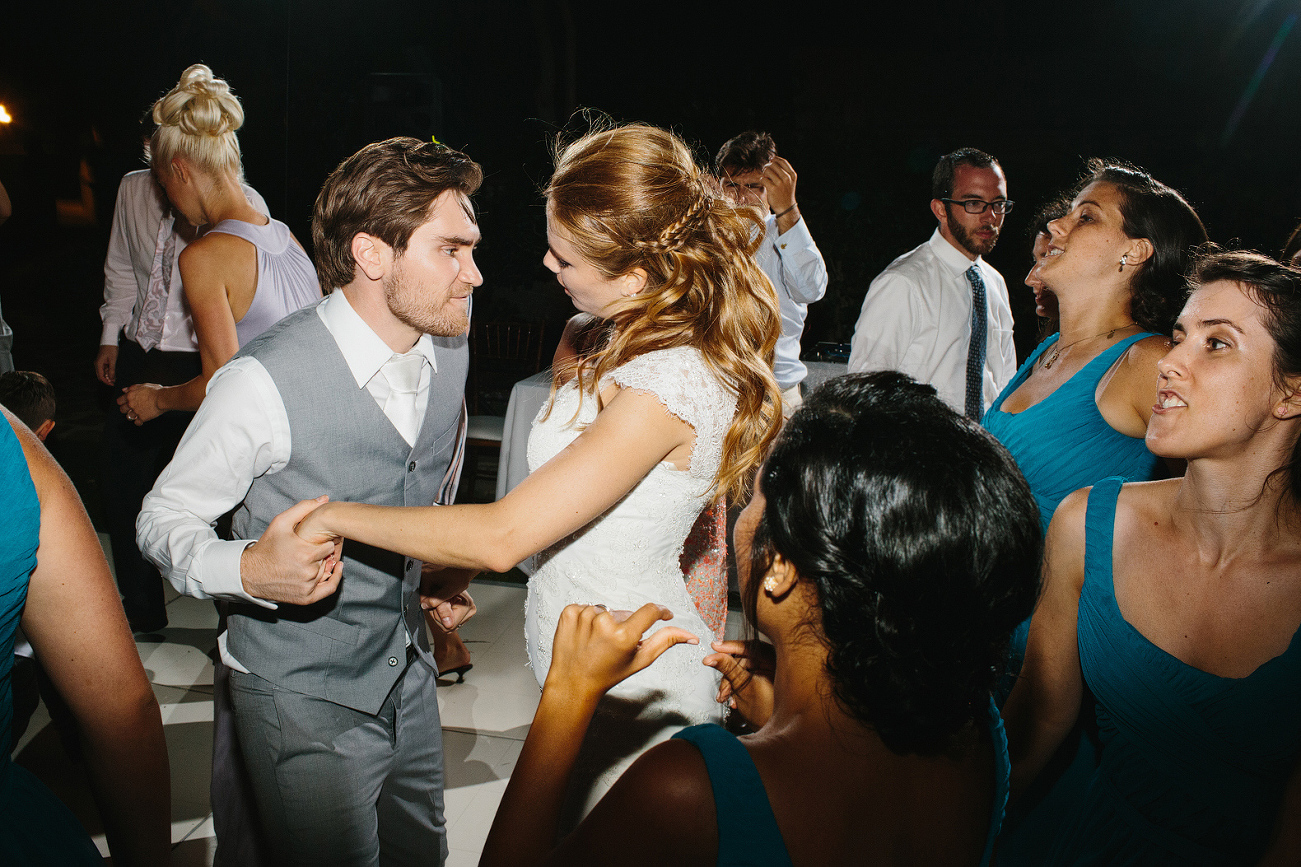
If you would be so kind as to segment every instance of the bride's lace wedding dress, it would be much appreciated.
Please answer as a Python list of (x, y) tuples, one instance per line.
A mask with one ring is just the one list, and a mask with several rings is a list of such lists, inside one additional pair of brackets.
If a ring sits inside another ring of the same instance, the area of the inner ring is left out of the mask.
[[(698, 515), (711, 501), (711, 486), (721, 461), (723, 439), (734, 417), (736, 400), (707, 367), (699, 351), (688, 346), (646, 353), (611, 371), (604, 383), (654, 394), (666, 411), (693, 427), (696, 435), (688, 470), (679, 470), (662, 461), (615, 505), (587, 525), (536, 556), (526, 604), (526, 634), (530, 663), (541, 686), (549, 667), (555, 630), (561, 610), (570, 603), (603, 604), (614, 610), (635, 610), (649, 601), (668, 607), (675, 615), (671, 623), (700, 637), (700, 645), (676, 645), (649, 667), (612, 689), (601, 705), (588, 733), (570, 789), (573, 822), (586, 813), (637, 755), (688, 725), (721, 721), (722, 709), (716, 702), (718, 673), (702, 664), (712, 636), (687, 591), (680, 563), (684, 542)], [(531, 472), (569, 445), (598, 414), (595, 396), (580, 396), (575, 380), (558, 389), (548, 415), (545, 406), (534, 424), (527, 451)]]

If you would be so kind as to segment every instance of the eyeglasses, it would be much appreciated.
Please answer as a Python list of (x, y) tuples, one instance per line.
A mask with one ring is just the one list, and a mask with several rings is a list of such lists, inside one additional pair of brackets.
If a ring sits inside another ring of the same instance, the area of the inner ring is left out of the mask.
[(943, 202), (956, 205), (961, 205), (968, 214), (981, 214), (989, 207), (996, 215), (1005, 215), (1013, 209), (1014, 202), (1009, 200), (1000, 200), (991, 202), (975, 199), (958, 200), (947, 198), (941, 198)]

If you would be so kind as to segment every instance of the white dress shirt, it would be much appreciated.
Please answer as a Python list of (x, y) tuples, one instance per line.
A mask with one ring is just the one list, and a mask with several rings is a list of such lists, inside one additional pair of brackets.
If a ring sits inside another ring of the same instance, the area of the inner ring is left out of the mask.
[[(103, 323), (100, 345), (117, 345), (120, 332), (135, 335), (138, 316), (146, 299), (161, 221), (172, 219), (170, 206), (162, 189), (147, 169), (131, 172), (123, 177), (118, 190), (105, 266), (104, 302), (100, 311)], [(198, 352), (188, 305), (185, 301), (178, 267), (172, 267), (160, 349), (165, 351)], [(242, 189), (255, 209), (268, 217), (271, 213), (264, 200), (253, 188), (244, 183)], [(178, 235), (175, 242), (176, 262), (187, 241)]]
[(979, 268), (986, 288), (988, 335), (982, 386), (983, 408), (988, 408), (1014, 376), (1016, 367), (1012, 317), (1005, 282), (1000, 274), (979, 257), (973, 263), (936, 230), (926, 243), (896, 259), (870, 285), (855, 328), (848, 367), (850, 371), (898, 370), (935, 387), (940, 398), (960, 413), (965, 411), (966, 365), (971, 335), (972, 289), (965, 272), (974, 264)]
[(799, 359), (801, 348), (800, 341), (809, 304), (820, 300), (825, 294), (828, 284), (828, 276), (824, 260), (802, 218), (784, 233), (779, 233), (775, 216), (769, 214), (765, 220), (765, 239), (756, 254), (756, 261), (772, 282), (778, 296), (782, 326), (782, 333), (776, 345), (774, 361), (774, 374), (780, 389), (785, 391), (799, 384), (806, 377), (807, 369)]
[[(243, 501), (254, 478), (281, 471), (291, 456), (291, 435), (287, 411), (272, 378), (260, 362), (250, 357), (237, 357), (219, 369), (209, 383), (207, 393), (171, 460), (144, 501), (136, 523), (138, 543), (144, 556), (158, 566), (177, 591), (193, 597), (238, 600), (275, 609), (276, 603), (250, 596), (243, 588), (240, 572), (240, 556), (252, 540), (221, 540), (212, 528), (217, 518)], [(351, 307), (342, 291), (332, 292), (315, 309), (343, 356), (358, 388), (365, 389), (382, 409), (389, 395), (389, 385), (380, 371), (394, 352)], [(422, 412), (427, 405), (432, 374), (437, 372), (433, 341), (424, 334), (414, 347), (429, 360), (421, 375), (416, 401)], [(227, 655), (222, 637), (222, 659), (238, 670), (246, 670)]]

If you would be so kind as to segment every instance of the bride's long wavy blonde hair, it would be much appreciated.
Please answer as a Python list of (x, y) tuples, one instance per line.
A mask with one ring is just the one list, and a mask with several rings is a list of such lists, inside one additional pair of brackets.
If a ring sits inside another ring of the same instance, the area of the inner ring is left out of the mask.
[(614, 310), (608, 340), (578, 366), (578, 388), (585, 393), (613, 369), (646, 352), (681, 346), (696, 347), (719, 380), (737, 396), (737, 411), (724, 439), (722, 461), (715, 481), (717, 490), (737, 502), (748, 497), (752, 477), (780, 427), (780, 394), (772, 372), (774, 349), (782, 327), (774, 287), (753, 259), (765, 231), (758, 209), (736, 206), (722, 194), (716, 180), (700, 168), (688, 147), (673, 133), (648, 125), (635, 124), (592, 132), (557, 148), (555, 172), (545, 190), (549, 216), (579, 252), (608, 279), (622, 276), (640, 268), (648, 275), (644, 289)]

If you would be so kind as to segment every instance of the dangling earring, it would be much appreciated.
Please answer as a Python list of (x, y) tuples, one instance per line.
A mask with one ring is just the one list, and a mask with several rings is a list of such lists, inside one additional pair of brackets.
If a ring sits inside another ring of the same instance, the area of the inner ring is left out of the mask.
[(1120, 266), (1117, 272), (1123, 272), (1124, 267), (1127, 265), (1127, 254), (1123, 254), (1120, 260)]

